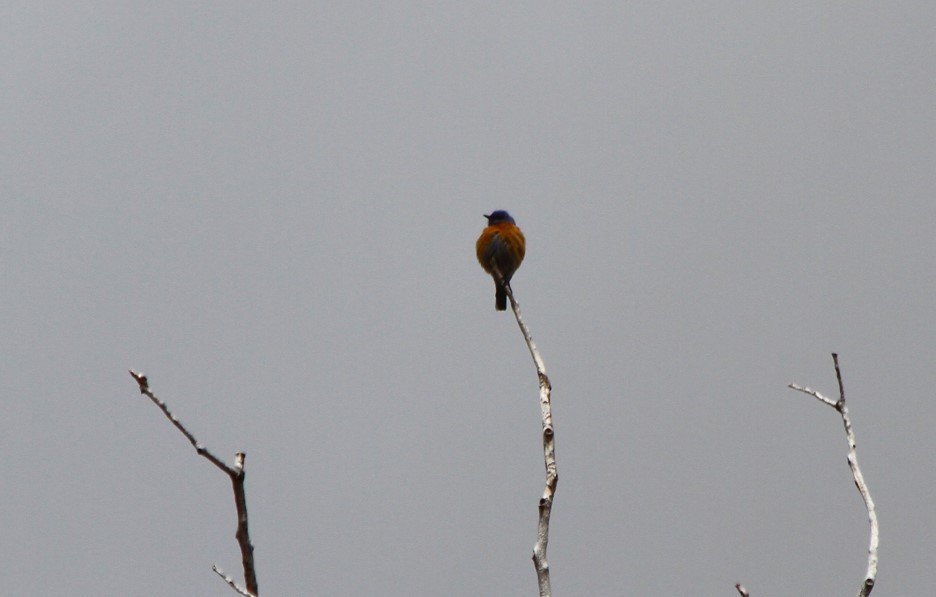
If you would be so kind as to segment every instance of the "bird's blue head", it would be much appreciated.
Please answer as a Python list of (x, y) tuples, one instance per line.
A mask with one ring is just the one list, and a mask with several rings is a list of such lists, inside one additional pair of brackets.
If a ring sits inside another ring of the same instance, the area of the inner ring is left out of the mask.
[(508, 212), (503, 210), (496, 210), (489, 215), (485, 214), (484, 217), (486, 217), (488, 221), (488, 225), (491, 225), (499, 223), (508, 222), (511, 224), (515, 224), (514, 219), (510, 216)]

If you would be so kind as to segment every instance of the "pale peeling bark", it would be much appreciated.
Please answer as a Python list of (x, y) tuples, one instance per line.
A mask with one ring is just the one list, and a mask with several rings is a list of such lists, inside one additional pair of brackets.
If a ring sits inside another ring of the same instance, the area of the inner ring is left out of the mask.
[(839, 390), (839, 400), (833, 400), (814, 390), (795, 384), (788, 384), (790, 388), (810, 395), (835, 409), (841, 416), (849, 448), (847, 459), (857, 489), (866, 507), (870, 528), (870, 537), (868, 551), (868, 563), (865, 576), (857, 593), (858, 597), (868, 597), (872, 591), (876, 580), (878, 561), (879, 529), (875, 506), (871, 495), (858, 464), (857, 458), (855, 437), (846, 404), (843, 382), (837, 354), (832, 354)]
[(550, 516), (558, 480), (555, 452), (555, 442), (551, 411), (551, 385), (545, 371), (545, 366), (528, 328), (522, 318), (519, 307), (508, 284), (506, 290), (508, 298), (531, 355), (537, 372), (539, 389), (539, 399), (542, 423), (542, 435), (546, 476), (544, 489), (538, 504), (539, 517), (537, 531), (537, 538), (533, 551), (533, 560), (537, 576), (540, 597), (551, 597), (550, 572), (547, 555)]
[[(857, 461), (856, 444), (854, 432), (846, 405), (842, 375), (837, 353), (832, 353), (833, 361), (839, 388), (839, 400), (833, 400), (810, 388), (791, 383), (787, 387), (810, 395), (834, 409), (841, 415), (849, 449), (847, 460), (852, 473), (855, 485), (866, 507), (870, 528), (870, 537), (868, 549), (868, 563), (866, 573), (857, 593), (858, 597), (868, 597), (872, 591), (876, 580), (878, 561), (879, 529), (874, 503)], [(744, 586), (737, 584), (735, 589), (744, 597), (749, 597), (749, 593)]]

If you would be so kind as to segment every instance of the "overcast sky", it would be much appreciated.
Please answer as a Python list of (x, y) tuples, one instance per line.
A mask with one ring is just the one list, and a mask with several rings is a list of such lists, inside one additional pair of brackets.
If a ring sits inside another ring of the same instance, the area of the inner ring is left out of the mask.
[(552, 379), (559, 480), (549, 547), (554, 596), (732, 595), (738, 581), (758, 596), (853, 595), (865, 570), (869, 525), (845, 461), (847, 444), (835, 411), (785, 386), (794, 381), (837, 395), (831, 352), (839, 352), (863, 470), (879, 509), (882, 541), (877, 595), (928, 595), (936, 583), (936, 451), (936, 366), (936, 4), (930, 1), (338, 3), (11, 1), (0, 20), (0, 194), (0, 450), (0, 571), (4, 595), (232, 595), (210, 569), (213, 562), (241, 580), (230, 485), (140, 393), (126, 369), (138, 369), (200, 440), (230, 462), (238, 449), (247, 452), (247, 492), (262, 595), (514, 596), (537, 594), (531, 556), (544, 477), (536, 373), (511, 313), (495, 313), (493, 285), (474, 259), (474, 243), (490, 210), (508, 209), (527, 235), (527, 258), (512, 283)]

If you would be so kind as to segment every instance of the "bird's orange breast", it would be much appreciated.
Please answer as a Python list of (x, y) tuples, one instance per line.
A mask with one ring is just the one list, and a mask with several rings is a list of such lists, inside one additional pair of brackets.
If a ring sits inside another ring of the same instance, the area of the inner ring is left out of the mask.
[(520, 265), (525, 255), (525, 239), (522, 232), (516, 225), (509, 222), (500, 222), (486, 227), (483, 231), (476, 244), (476, 251), (478, 260), (481, 265), (488, 273), (492, 273), (492, 262), (496, 264), (502, 275), (508, 280)]

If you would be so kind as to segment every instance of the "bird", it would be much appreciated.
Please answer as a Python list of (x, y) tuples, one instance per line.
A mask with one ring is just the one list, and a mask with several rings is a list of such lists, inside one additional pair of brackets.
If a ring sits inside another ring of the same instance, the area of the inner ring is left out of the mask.
[[(477, 258), (483, 269), (495, 279), (495, 307), (497, 311), (505, 311), (507, 307), (507, 297), (505, 288), (520, 265), (525, 255), (525, 237), (508, 212), (503, 210), (497, 210), (485, 215), (488, 225), (482, 232), (476, 243)], [(501, 276), (500, 282), (494, 268)]]

